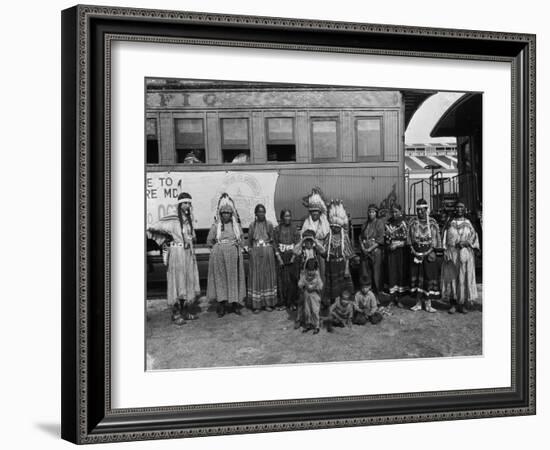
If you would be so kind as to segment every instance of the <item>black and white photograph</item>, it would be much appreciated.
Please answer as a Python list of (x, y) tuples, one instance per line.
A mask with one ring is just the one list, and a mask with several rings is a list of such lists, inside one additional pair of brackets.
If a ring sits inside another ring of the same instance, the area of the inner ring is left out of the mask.
[(483, 162), (483, 92), (470, 92), (222, 80), (155, 78), (144, 79), (144, 200), (146, 205), (144, 270), (146, 279), (145, 318), (145, 357), (146, 371), (427, 358), (474, 357), (483, 356)]
[(500, 4), (467, 0), (447, 5), (435, 0), (376, 2), (339, 1), (107, 0), (78, 5), (69, 0), (39, 1), (5, 3), (3, 27), (3, 253), (2, 394), (3, 416), (2, 449), (62, 450), (93, 443), (93, 448), (262, 450), (359, 448), (413, 450), (540, 449), (550, 422), (550, 391), (544, 382), (550, 369), (550, 327), (543, 326), (550, 304), (541, 297), (550, 268), (550, 234), (543, 231), (550, 220), (550, 208), (544, 206), (549, 188), (550, 101), (550, 29), (544, 3), (532, 0)]

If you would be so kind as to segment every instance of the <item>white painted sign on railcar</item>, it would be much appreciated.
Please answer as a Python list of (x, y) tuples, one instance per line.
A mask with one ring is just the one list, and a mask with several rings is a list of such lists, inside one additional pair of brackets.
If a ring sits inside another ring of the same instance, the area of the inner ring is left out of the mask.
[(239, 171), (217, 172), (149, 172), (146, 178), (147, 224), (153, 223), (165, 216), (176, 214), (176, 204), (178, 195), (182, 192), (187, 192), (192, 196), (193, 208), (196, 229), (209, 228), (213, 223), (218, 200), (222, 193), (226, 192), (234, 199), (243, 227), (247, 227), (254, 219), (254, 208), (259, 203), (263, 204), (267, 211), (267, 219), (276, 224), (276, 216), (274, 208), (274, 199), (278, 173), (274, 171), (251, 172)]

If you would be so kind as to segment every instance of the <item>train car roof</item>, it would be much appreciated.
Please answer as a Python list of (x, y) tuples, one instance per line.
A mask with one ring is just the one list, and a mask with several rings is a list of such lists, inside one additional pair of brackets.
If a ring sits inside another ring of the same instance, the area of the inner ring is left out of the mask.
[(405, 129), (416, 111), (427, 98), (436, 93), (436, 91), (393, 88), (365, 87), (357, 86), (323, 85), (288, 83), (276, 83), (249, 81), (221, 80), (187, 79), (159, 78), (148, 78), (146, 81), (146, 87), (148, 92), (162, 91), (229, 90), (243, 91), (269, 89), (294, 90), (300, 90), (309, 89), (333, 91), (335, 90), (344, 91), (360, 90), (367, 91), (399, 91), (402, 95), (403, 101), (405, 108)]

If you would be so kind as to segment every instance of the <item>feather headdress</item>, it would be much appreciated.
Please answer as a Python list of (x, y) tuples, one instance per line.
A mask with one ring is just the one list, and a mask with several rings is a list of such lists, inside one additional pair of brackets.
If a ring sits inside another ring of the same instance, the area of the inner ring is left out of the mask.
[(303, 202), (306, 207), (310, 210), (319, 210), (323, 214), (327, 214), (327, 208), (323, 193), (319, 187), (314, 187), (309, 195), (303, 198)]
[(315, 187), (308, 196), (303, 197), (303, 204), (308, 208), (310, 212), (316, 210), (320, 212), (320, 216), (318, 221), (313, 221), (310, 214), (304, 222), (302, 229), (302, 236), (305, 230), (310, 229), (314, 231), (317, 239), (323, 239), (329, 234), (329, 224), (327, 218), (327, 209), (323, 194), (320, 188)]
[[(342, 246), (344, 246), (344, 233), (348, 228), (349, 221), (348, 216), (343, 203), (340, 199), (336, 199), (331, 201), (329, 205), (328, 212), (328, 219), (330, 226), (335, 226), (340, 227), (339, 233), (341, 241)], [(331, 247), (333, 240), (333, 233), (332, 228), (329, 232), (329, 237), (327, 249), (328, 249), (327, 256), (327, 261), (331, 260), (330, 259), (330, 255)]]
[(340, 199), (330, 201), (332, 202), (329, 204), (328, 213), (328, 220), (331, 226), (336, 225), (346, 229), (348, 228), (349, 221), (348, 216), (343, 203)]
[(216, 212), (216, 220), (219, 220), (222, 212), (229, 212), (233, 215), (237, 217), (238, 221), (240, 219), (238, 213), (237, 209), (233, 200), (227, 193), (222, 193), (218, 201)]
[(236, 238), (240, 239), (241, 235), (240, 226), (240, 218), (237, 209), (233, 200), (227, 193), (222, 193), (218, 201), (216, 212), (217, 234), (218, 241), (220, 239), (223, 223), (222, 225), (221, 216), (222, 212), (230, 212), (232, 216), (232, 220), (233, 228)]

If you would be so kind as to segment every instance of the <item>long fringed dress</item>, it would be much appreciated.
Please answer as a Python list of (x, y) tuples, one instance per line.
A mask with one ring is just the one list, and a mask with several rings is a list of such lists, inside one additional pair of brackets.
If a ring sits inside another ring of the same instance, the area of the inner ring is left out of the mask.
[(318, 270), (313, 277), (308, 276), (306, 272), (301, 274), (298, 284), (298, 288), (302, 291), (303, 299), (302, 324), (306, 329), (316, 329), (320, 328), (320, 315), (321, 293), (323, 289), (323, 284)]
[(332, 232), (325, 239), (326, 254), (325, 273), (325, 296), (329, 299), (334, 299), (340, 297), (344, 289), (348, 289), (351, 296), (353, 293), (353, 286), (349, 270), (349, 259), (353, 256), (353, 252), (347, 232), (332, 234)]
[(237, 226), (230, 222), (225, 224), (218, 223), (213, 225), (210, 230), (207, 239), (207, 243), (212, 246), (209, 261), (207, 291), (207, 296), (209, 300), (226, 301), (229, 303), (236, 303), (243, 304), (246, 294), (244, 265), (240, 240), (237, 236), (242, 236), (240, 229), (237, 235), (232, 227)]
[[(395, 218), (393, 217), (387, 220), (385, 227), (386, 254), (386, 274), (388, 286), (386, 291), (391, 295), (403, 295), (409, 290), (408, 267), (408, 253), (405, 247), (407, 239), (408, 229), (406, 220), (401, 217)], [(392, 250), (391, 243), (397, 243), (402, 245), (393, 249)]]
[(415, 216), (409, 223), (408, 243), (411, 247), (411, 251), (416, 252), (410, 255), (410, 290), (411, 294), (422, 294), (426, 299), (431, 300), (440, 296), (440, 266), (433, 252), (431, 257), (426, 256), (430, 250), (437, 248), (441, 248), (441, 241), (438, 224), (434, 219), (430, 218), (422, 220)]
[(272, 245), (273, 241), (274, 229), (270, 221), (255, 221), (251, 223), (248, 232), (249, 248), (249, 266), (248, 289), (248, 297), (252, 304), (253, 309), (259, 309), (265, 307), (274, 307), (277, 303), (277, 267), (274, 250)]
[[(476, 300), (478, 295), (477, 290), (475, 271), (475, 262), (474, 249), (479, 249), (479, 243), (478, 236), (471, 222), (465, 218), (457, 218), (451, 221), (445, 232), (443, 241), (446, 259), (453, 262), (457, 270), (457, 278), (449, 283), (443, 283), (442, 296), (450, 298), (456, 297), (458, 304), (462, 304)], [(469, 247), (456, 248), (456, 244), (463, 244), (468, 243)]]
[(294, 250), (295, 246), (299, 241), (299, 234), (296, 228), (293, 224), (281, 224), (274, 229), (274, 242), (275, 250), (280, 256), (283, 262), (278, 269), (278, 286), (279, 302), (280, 306), (288, 306), (286, 307), (296, 306), (298, 298), (297, 285), (299, 273), (298, 262)]
[(196, 260), (194, 252), (193, 240), (195, 237), (194, 231), (186, 218), (183, 219), (183, 224), (180, 224), (178, 216), (168, 216), (148, 227), (147, 232), (148, 237), (154, 240), (160, 246), (170, 238), (170, 244), (168, 248), (166, 260), (167, 268), (167, 302), (170, 307), (177, 303), (178, 300), (193, 301), (200, 293), (199, 274)]

